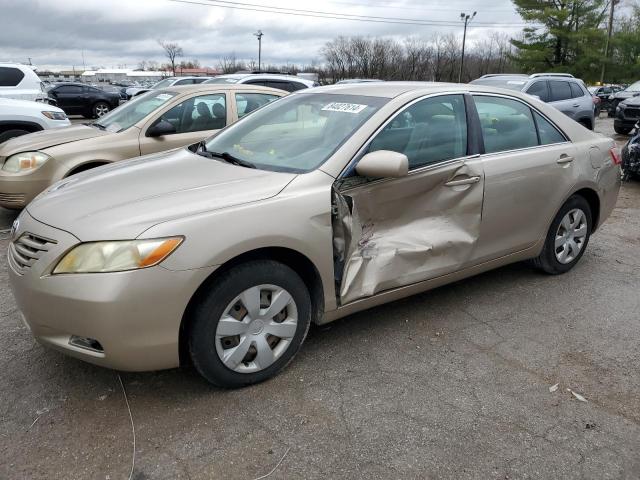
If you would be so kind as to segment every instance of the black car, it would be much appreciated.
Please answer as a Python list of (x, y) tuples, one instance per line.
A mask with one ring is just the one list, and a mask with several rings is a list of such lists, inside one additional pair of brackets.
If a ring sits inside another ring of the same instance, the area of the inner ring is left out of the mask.
[(609, 104), (608, 107), (608, 113), (610, 117), (614, 117), (617, 106), (620, 102), (627, 99), (640, 95), (640, 80), (630, 85), (624, 89), (614, 93), (608, 97)]
[(127, 100), (126, 89), (128, 87), (123, 87), (115, 85), (102, 85), (98, 87), (98, 88), (105, 92), (118, 94), (120, 96), (120, 100)]
[(87, 118), (98, 118), (119, 106), (120, 98), (120, 94), (116, 93), (106, 92), (98, 88), (79, 83), (64, 82), (53, 85), (48, 91), (48, 95), (55, 100), (58, 107), (64, 110), (67, 115), (81, 115)]
[(621, 100), (615, 110), (614, 125), (614, 130), (619, 134), (629, 134), (636, 124), (640, 119), (640, 96), (632, 97), (622, 101)]

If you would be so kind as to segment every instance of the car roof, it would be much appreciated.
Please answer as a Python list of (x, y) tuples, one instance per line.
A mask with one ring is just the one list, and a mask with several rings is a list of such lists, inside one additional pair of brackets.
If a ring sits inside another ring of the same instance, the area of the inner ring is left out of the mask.
[(370, 82), (339, 84), (329, 86), (317, 87), (312, 90), (302, 90), (295, 93), (323, 93), (340, 94), (359, 95), (389, 98), (393, 98), (408, 92), (415, 91), (421, 91), (426, 94), (448, 91), (459, 91), (463, 92), (471, 89), (475, 89), (475, 85), (434, 82), (420, 82), (382, 81), (380, 82)]
[(223, 90), (226, 91), (263, 91), (266, 93), (290, 93), (283, 90), (255, 85), (239, 84), (210, 84), (200, 83), (202, 84), (178, 85), (170, 86), (160, 89), (151, 91), (164, 91), (180, 93), (219, 91)]
[(253, 78), (262, 79), (285, 80), (296, 81), (305, 84), (309, 85), (315, 83), (311, 80), (307, 79), (293, 75), (282, 74), (262, 73), (255, 74), (251, 73), (238, 73), (234, 74), (228, 74), (218, 75), (213, 78), (231, 78), (238, 79)]

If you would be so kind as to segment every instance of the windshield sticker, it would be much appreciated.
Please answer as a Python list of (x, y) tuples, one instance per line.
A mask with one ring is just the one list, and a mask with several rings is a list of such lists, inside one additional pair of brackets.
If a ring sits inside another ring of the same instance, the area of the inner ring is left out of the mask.
[(348, 103), (342, 103), (334, 102), (325, 106), (320, 110), (326, 111), (330, 111), (350, 113), (358, 114), (362, 111), (367, 108), (367, 105)]
[(165, 101), (173, 97), (169, 94), (164, 93), (166, 94), (157, 94), (155, 98), (159, 100)]

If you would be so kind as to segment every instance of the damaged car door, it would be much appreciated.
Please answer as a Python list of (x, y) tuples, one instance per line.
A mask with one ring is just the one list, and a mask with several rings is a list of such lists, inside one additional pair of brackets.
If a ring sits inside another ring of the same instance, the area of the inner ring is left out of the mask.
[[(333, 187), (334, 260), (339, 304), (343, 305), (388, 290), (409, 285), (453, 272), (467, 266), (473, 255), (480, 231), (484, 177), (482, 165), (468, 129), (466, 101), (462, 93), (429, 97), (413, 101), (383, 125), (361, 150)], [(357, 164), (373, 152), (377, 152), (376, 161), (386, 158), (396, 162), (399, 154), (405, 155), (408, 161), (408, 172), (394, 177), (370, 178), (359, 173)]]

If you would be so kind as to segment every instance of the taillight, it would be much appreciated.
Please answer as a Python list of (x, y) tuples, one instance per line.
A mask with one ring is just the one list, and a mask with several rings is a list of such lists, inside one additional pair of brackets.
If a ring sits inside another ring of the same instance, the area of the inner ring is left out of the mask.
[(620, 165), (622, 160), (621, 157), (620, 149), (618, 147), (614, 147), (609, 150), (609, 152), (611, 157), (614, 164), (616, 165)]

